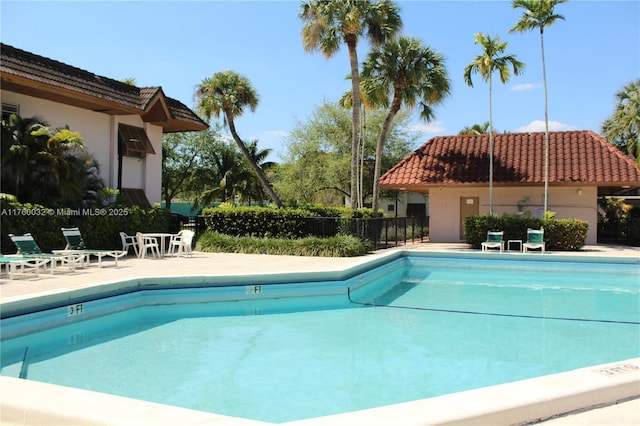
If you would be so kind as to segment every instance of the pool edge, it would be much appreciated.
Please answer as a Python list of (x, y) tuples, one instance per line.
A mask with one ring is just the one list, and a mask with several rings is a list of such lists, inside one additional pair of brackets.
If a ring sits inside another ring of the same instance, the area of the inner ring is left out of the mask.
[[(283, 423), (287, 426), (348, 425), (365, 424), (369, 426), (384, 425), (524, 425), (546, 420), (577, 411), (606, 406), (640, 397), (640, 357), (627, 360), (587, 367), (561, 373), (414, 401), (341, 414)], [(229, 426), (265, 426), (273, 423), (230, 417), (95, 392), (15, 378), (0, 376), (0, 385), (3, 395), (0, 405), (0, 423), (5, 424), (74, 425), (97, 424), (123, 425), (138, 424), (219, 424)]]

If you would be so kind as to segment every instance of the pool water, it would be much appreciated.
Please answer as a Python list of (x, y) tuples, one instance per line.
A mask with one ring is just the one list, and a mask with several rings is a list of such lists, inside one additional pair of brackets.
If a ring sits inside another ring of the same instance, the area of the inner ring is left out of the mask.
[[(339, 296), (303, 297), (181, 304), (157, 302), (139, 303), (135, 308), (2, 341), (2, 374), (131, 397), (222, 414), (277, 423), (369, 408), (518, 380), (640, 356), (640, 273), (638, 265), (574, 264), (465, 260), (461, 269), (459, 259), (409, 258), (345, 280), (343, 292)], [(187, 289), (181, 292), (217, 290)]]

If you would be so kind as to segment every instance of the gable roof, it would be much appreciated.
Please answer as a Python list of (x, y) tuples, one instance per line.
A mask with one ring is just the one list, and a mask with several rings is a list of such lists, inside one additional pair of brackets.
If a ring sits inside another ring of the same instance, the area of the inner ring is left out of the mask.
[(112, 115), (140, 115), (144, 121), (161, 126), (164, 132), (195, 131), (206, 130), (209, 126), (204, 122), (190, 109), (180, 102), (165, 96), (160, 87), (140, 88), (105, 77), (41, 56), (5, 44), (0, 42), (0, 76), (2, 89)]
[[(440, 136), (431, 139), (392, 168), (381, 177), (381, 186), (386, 189), (402, 189), (424, 192), (430, 187), (447, 185), (484, 186), (488, 185), (489, 158), (488, 153), (489, 135), (459, 135), (455, 136)], [(633, 160), (603, 138), (591, 131), (549, 132), (549, 185), (581, 185), (588, 184), (598, 186), (640, 186), (640, 169)], [(533, 185), (544, 185), (544, 159), (545, 133), (508, 133), (494, 135), (494, 185), (505, 186), (516, 184)]]

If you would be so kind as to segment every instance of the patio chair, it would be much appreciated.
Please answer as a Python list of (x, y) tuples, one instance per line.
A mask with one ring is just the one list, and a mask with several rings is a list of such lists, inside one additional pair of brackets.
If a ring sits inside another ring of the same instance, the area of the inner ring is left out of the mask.
[(82, 260), (82, 256), (75, 253), (44, 253), (30, 233), (27, 233), (23, 235), (8, 234), (10, 238), (18, 250), (17, 253), (21, 258), (46, 260), (50, 265), (50, 272), (53, 274), (55, 268), (59, 265), (61, 266), (66, 264), (70, 270), (75, 270), (76, 263), (81, 262)]
[(38, 276), (40, 267), (49, 263), (49, 259), (43, 258), (34, 258), (24, 257), (20, 255), (8, 255), (0, 254), (0, 265), (4, 266), (7, 272), (9, 279), (13, 279), (13, 275), (19, 270), (22, 272), (31, 271), (35, 271), (36, 276)]
[(128, 255), (129, 249), (130, 247), (134, 247), (133, 248), (137, 258), (138, 254), (138, 244), (136, 236), (132, 235), (129, 235), (124, 232), (120, 232), (119, 235), (120, 235), (123, 248), (123, 252), (124, 250)]
[(138, 232), (136, 236), (138, 243), (138, 258), (143, 259), (147, 253), (148, 250), (151, 250), (151, 253), (154, 258), (156, 257), (161, 258), (158, 244), (157, 239), (153, 237), (145, 236), (142, 233)]
[(483, 252), (490, 248), (499, 248), (502, 253), (504, 250), (503, 231), (487, 231), (487, 240), (481, 243), (482, 250)]
[(543, 254), (545, 251), (544, 232), (543, 227), (539, 230), (528, 228), (527, 231), (527, 241), (523, 243), (523, 252), (527, 253), (526, 252), (530, 249), (540, 249)]
[(194, 236), (194, 232), (190, 230), (180, 230), (176, 235), (172, 236), (169, 245), (169, 254), (173, 254), (175, 249), (177, 252), (177, 257), (180, 257), (182, 252), (192, 257), (192, 241)]
[(88, 249), (83, 239), (80, 229), (76, 227), (72, 228), (61, 228), (64, 237), (67, 243), (63, 250), (54, 250), (53, 253), (62, 254), (76, 254), (83, 255), (82, 260), (82, 266), (84, 266), (84, 262), (86, 258), (86, 263), (90, 263), (90, 257), (93, 256), (97, 257), (98, 261), (98, 267), (102, 266), (101, 262), (103, 257), (107, 256), (113, 258), (116, 266), (117, 266), (119, 257), (123, 257), (126, 253), (125, 251), (115, 250)]

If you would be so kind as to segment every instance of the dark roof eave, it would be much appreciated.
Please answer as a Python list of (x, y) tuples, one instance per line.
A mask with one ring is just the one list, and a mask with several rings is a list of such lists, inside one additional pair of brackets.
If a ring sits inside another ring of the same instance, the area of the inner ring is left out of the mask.
[[(202, 121), (193, 111), (177, 100), (165, 96), (161, 87), (139, 88), (105, 77), (99, 76), (84, 70), (1, 43), (0, 73), (1, 87), (5, 90), (110, 115), (140, 115), (144, 121), (162, 127), (165, 133), (188, 131), (201, 131), (209, 128), (208, 124)], [(159, 104), (162, 110), (156, 117), (150, 109)]]

